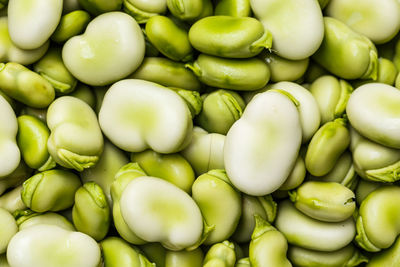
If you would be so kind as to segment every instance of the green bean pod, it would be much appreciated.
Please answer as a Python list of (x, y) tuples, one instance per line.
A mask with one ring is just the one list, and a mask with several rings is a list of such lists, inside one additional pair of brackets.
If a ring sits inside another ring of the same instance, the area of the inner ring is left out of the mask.
[(167, 87), (175, 87), (184, 89), (191, 90), (199, 91), (201, 88), (201, 84), (197, 78), (190, 70), (186, 69), (183, 63), (173, 61), (165, 58), (157, 57), (146, 57), (141, 65), (134, 73), (129, 76), (129, 78), (146, 80), (149, 81), (154, 82)]
[(132, 162), (137, 162), (147, 175), (161, 178), (175, 185), (186, 192), (191, 194), (191, 190), (194, 180), (195, 182), (195, 176), (194, 172), (192, 168), (186, 159), (179, 154), (161, 154), (151, 150), (147, 150), (139, 153), (131, 153), (130, 158)]
[(94, 182), (87, 182), (76, 191), (74, 205), (72, 211), (73, 222), (77, 230), (86, 234), (98, 241), (104, 239), (108, 232), (110, 224), (110, 211), (106, 197), (101, 187)]
[(24, 204), (32, 210), (37, 212), (54, 211), (59, 211), (73, 206), (74, 200), (75, 191), (82, 185), (79, 179), (74, 173), (62, 170), (50, 170), (39, 173), (31, 177), (24, 182), (21, 194)]
[(152, 263), (142, 254), (136, 249), (131, 247), (127, 242), (120, 238), (116, 237), (109, 237), (101, 241), (100, 245), (102, 249), (103, 258), (105, 267), (116, 267), (120, 266), (141, 267), (155, 267), (156, 265)]
[(14, 218), (7, 210), (0, 208), (0, 223), (1, 221), (0, 228), (0, 254), (6, 252), (7, 248), (8, 245), (13, 236), (18, 232), (18, 227)]
[(29, 167), (40, 171), (44, 171), (55, 167), (56, 165), (55, 161), (50, 155), (48, 151), (47, 146), (48, 139), (50, 135), (50, 131), (47, 127), (47, 125), (37, 118), (29, 115), (23, 115), (18, 118), (18, 125), (19, 129), (17, 137), (17, 142), (24, 160)]
[(289, 192), (290, 198), (296, 208), (308, 216), (317, 220), (329, 222), (340, 222), (346, 220), (354, 213), (356, 206), (354, 193), (349, 189), (343, 185), (333, 182), (329, 182), (307, 181), (300, 186), (294, 191)]
[(191, 64), (186, 64), (186, 67), (193, 71), (194, 74), (198, 77), (200, 81), (209, 86), (217, 87), (219, 88), (243, 91), (251, 91), (259, 89), (266, 85), (270, 78), (270, 72), (268, 67), (262, 60), (257, 58), (241, 59), (235, 59), (221, 58), (204, 54), (200, 54), (196, 61)]
[(146, 174), (141, 168), (138, 163), (128, 163), (120, 168), (115, 175), (115, 179), (111, 186), (111, 194), (113, 206), (112, 210), (113, 218), (114, 225), (119, 234), (122, 238), (130, 243), (137, 245), (144, 244), (147, 242), (140, 238), (129, 228), (124, 219), (121, 212), (120, 201), (122, 194), (129, 183), (133, 180), (139, 177), (146, 176)]
[(239, 119), (246, 105), (240, 95), (235, 92), (221, 89), (208, 94), (202, 95), (203, 99), (203, 106), (200, 113), (196, 118), (196, 123), (206, 131), (226, 135), (228, 131), (235, 121)]
[(305, 73), (309, 65), (309, 58), (298, 60), (292, 60), (286, 59), (266, 50), (261, 52), (260, 56), (267, 64), (270, 70), (271, 74), (271, 82), (291, 81), (295, 81), (301, 78)]
[(228, 267), (234, 267), (234, 265), (236, 261), (236, 257), (234, 249), (234, 244), (228, 241), (223, 241), (225, 242), (214, 244), (209, 250), (204, 258), (203, 267), (217, 267), (221, 266)]
[(0, 139), (0, 177), (4, 177), (10, 175), (18, 166), (20, 162), (20, 150), (17, 144), (16, 138), (18, 130), (18, 124), (16, 116), (12, 108), (9, 104), (4, 97), (0, 96), (0, 130), (1, 134)]
[(51, 36), (51, 40), (57, 43), (63, 43), (72, 37), (82, 33), (90, 21), (91, 17), (86, 11), (80, 10), (76, 10), (62, 16), (60, 21), (55, 31)]
[(189, 34), (190, 42), (194, 48), (203, 53), (210, 55), (228, 58), (249, 58), (257, 55), (265, 48), (271, 48), (272, 44), (272, 36), (270, 32), (266, 31), (261, 23), (257, 19), (249, 17), (215, 16), (210, 16), (197, 21), (190, 29)]
[(286, 257), (288, 246), (287, 240), (284, 235), (266, 221), (256, 214), (255, 217), (256, 225), (252, 237), (249, 248), (249, 258), (251, 266), (255, 267), (274, 266), (291, 267), (292, 265)]
[(270, 223), (272, 223), (275, 219), (277, 211), (277, 204), (273, 199), (271, 195), (268, 195), (260, 197), (255, 197), (242, 194), (242, 207), (242, 214), (240, 218), (239, 223), (232, 237), (234, 241), (241, 243), (248, 242), (251, 240), (251, 236), (254, 230), (256, 224), (255, 219), (256, 214), (262, 218)]
[(111, 196), (111, 186), (115, 179), (115, 176), (122, 166), (126, 165), (129, 161), (127, 156), (123, 152), (109, 142), (109, 141), (105, 141), (104, 145), (104, 149), (102, 154), (98, 162), (93, 167), (86, 169), (80, 173), (80, 177), (83, 183), (90, 182), (94, 182), (99, 185), (102, 189), (107, 199), (109, 205), (111, 206), (113, 202)]
[(98, 161), (103, 149), (103, 138), (96, 115), (89, 105), (77, 98), (69, 96), (63, 96), (54, 101), (48, 109), (47, 116), (47, 123), (51, 133), (47, 144), (49, 152), (57, 163), (64, 167), (74, 169), (78, 171), (82, 171), (86, 168), (92, 167)]
[(197, 176), (207, 172), (213, 169), (224, 169), (224, 159), (223, 152), (225, 139), (225, 135), (214, 133), (209, 133), (201, 128), (199, 127), (194, 127), (192, 133), (191, 141), (187, 147), (180, 152), (183, 156), (190, 164), (194, 170)]
[(25, 212), (22, 212), (16, 216), (17, 218), (17, 223), (20, 231), (29, 227), (42, 224), (49, 225), (54, 225), (69, 231), (75, 231), (75, 228), (73, 224), (60, 214), (51, 212), (41, 213), (30, 212), (27, 210), (29, 212), (23, 213)]
[(199, 248), (196, 249), (191, 251), (167, 251), (165, 257), (165, 267), (202, 267), (203, 265), (203, 260), (204, 256), (202, 250)]
[(324, 75), (315, 80), (311, 85), (310, 90), (316, 101), (321, 115), (321, 121), (323, 124), (329, 121), (331, 121), (342, 116), (345, 111), (348, 100), (353, 90), (352, 86), (346, 81), (335, 77), (330, 75)]
[(341, 222), (325, 222), (311, 218), (296, 209), (294, 205), (289, 200), (285, 200), (280, 203), (278, 207), (278, 212), (275, 224), (276, 228), (287, 238), (289, 244), (298, 246), (303, 248), (326, 252), (338, 250), (350, 244), (356, 233), (356, 227), (353, 219), (351, 218)]
[(51, 84), (55, 90), (56, 94), (67, 94), (73, 91), (77, 83), (77, 79), (68, 71), (63, 62), (61, 54), (61, 50), (56, 48), (50, 48), (47, 52), (34, 66), (34, 70), (47, 80)]
[(147, 37), (152, 44), (164, 55), (169, 58), (176, 61), (183, 61), (185, 62), (191, 60), (193, 56), (192, 55), (193, 50), (190, 43), (187, 31), (176, 24), (169, 18), (165, 16), (152, 16), (147, 22), (145, 28)]
[[(368, 79), (377, 80), (378, 60), (377, 51), (374, 45), (367, 37), (355, 32), (342, 22), (333, 18), (326, 17), (324, 18), (325, 28), (325, 36), (321, 45), (317, 52), (312, 57), (314, 60), (333, 74), (344, 79)], [(338, 55), (333, 58), (332, 55)]]
[(394, 182), (400, 179), (400, 175), (398, 173), (400, 169), (400, 150), (384, 146), (371, 141), (365, 138), (352, 128), (351, 129), (351, 149), (353, 153), (353, 159), (355, 170), (361, 177), (370, 181), (381, 182)]
[(13, 43), (10, 37), (8, 29), (8, 17), (1, 17), (0, 20), (0, 62), (13, 62), (25, 65), (31, 64), (35, 62), (43, 56), (46, 52), (49, 46), (49, 42), (44, 43), (43, 45), (36, 49), (30, 50), (21, 49)]
[(36, 108), (44, 108), (50, 105), (53, 101), (55, 97), (55, 91), (51, 84), (45, 79), (38, 74), (30, 70), (22, 65), (17, 63), (9, 62), (8, 64), (0, 63), (0, 87), (3, 92), (10, 97), (28, 106)]
[(400, 187), (396, 186), (382, 186), (369, 194), (362, 202), (359, 211), (357, 219), (357, 235), (355, 239), (356, 243), (365, 250), (372, 252), (376, 252), (390, 247), (396, 240), (400, 232), (400, 217), (398, 212), (400, 200)]
[(362, 254), (360, 252), (356, 247), (350, 244), (350, 245), (336, 251), (328, 252), (319, 251), (307, 249), (295, 246), (290, 246), (288, 250), (288, 257), (292, 263), (296, 266), (301, 267), (331, 267), (344, 266), (348, 267), (359, 266), (361, 263), (368, 262), (368, 258)]
[(140, 25), (147, 22), (149, 18), (165, 13), (167, 10), (167, 0), (154, 0), (150, 2), (145, 0), (123, 0), (123, 4), (124, 10), (127, 14), (131, 15)]
[(252, 11), (251, 10), (250, 4), (250, 0), (221, 0), (216, 3), (214, 14), (216, 15), (220, 15), (238, 17), (247, 17), (251, 16)]
[(325, 175), (331, 171), (342, 153), (344, 152), (349, 145), (350, 141), (350, 134), (346, 127), (346, 120), (341, 118), (325, 123), (315, 134), (310, 141), (305, 158), (306, 169), (314, 176), (321, 176)]
[(122, 6), (122, 0), (78, 0), (79, 3), (83, 8), (89, 12), (94, 15), (99, 15), (103, 13), (120, 10)]
[(192, 197), (198, 205), (207, 224), (216, 226), (204, 242), (204, 244), (209, 245), (223, 241), (229, 238), (235, 230), (238, 224), (242, 212), (241, 209), (241, 198), (240, 193), (235, 190), (229, 180), (224, 170), (212, 170), (204, 174), (203, 174), (197, 178), (193, 184), (192, 191)]

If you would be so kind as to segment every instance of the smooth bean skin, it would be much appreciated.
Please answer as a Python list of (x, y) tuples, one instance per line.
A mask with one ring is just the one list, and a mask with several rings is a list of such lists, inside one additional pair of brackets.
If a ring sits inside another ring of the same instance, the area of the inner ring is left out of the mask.
[(104, 264), (105, 267), (116, 267), (120, 266), (139, 267), (155, 267), (155, 264), (150, 262), (145, 256), (140, 253), (134, 248), (131, 247), (127, 242), (120, 238), (116, 237), (109, 237), (101, 241), (100, 245), (102, 249)]
[(263, 219), (271, 223), (275, 220), (277, 209), (277, 205), (272, 198), (271, 195), (268, 195), (260, 197), (255, 197), (242, 194), (242, 207), (242, 215), (240, 218), (239, 223), (237, 227), (235, 232), (232, 237), (236, 242), (243, 243), (251, 241), (251, 236), (254, 230), (256, 224), (254, 215), (255, 217), (256, 213), (259, 216)]
[(137, 69), (143, 60), (145, 52), (145, 43), (143, 34), (141, 29), (135, 20), (127, 14), (117, 11), (104, 13), (98, 16), (89, 23), (84, 33), (80, 35), (70, 38), (64, 45), (62, 51), (62, 57), (65, 65), (74, 77), (88, 85), (99, 86), (109, 85), (127, 76)]
[(222, 0), (217, 2), (216, 7), (215, 5), (214, 15), (221, 15), (237, 17), (248, 17), (250, 16), (252, 11), (251, 12), (250, 1), (248, 0)]
[(17, 136), (17, 142), (19, 147), (21, 151), (22, 156), (25, 162), (30, 168), (39, 170), (40, 171), (44, 171), (55, 167), (56, 165), (55, 161), (50, 155), (47, 148), (47, 142), (50, 135), (50, 130), (48, 129), (46, 124), (37, 118), (29, 115), (23, 115), (17, 118), (19, 130)]
[(400, 150), (384, 146), (371, 141), (365, 138), (352, 128), (351, 129), (351, 149), (353, 153), (353, 159), (355, 171), (363, 178), (370, 181), (383, 182), (395, 182), (400, 178), (397, 173), (400, 167)]
[(325, 175), (331, 171), (340, 156), (350, 144), (350, 134), (346, 127), (346, 121), (340, 118), (325, 124), (320, 128), (318, 130), (312, 138), (309, 144), (306, 155), (305, 160), (306, 167), (308, 172), (315, 176), (321, 176)]
[(160, 242), (165, 248), (176, 251), (184, 249), (190, 250), (197, 248), (200, 243), (207, 237), (208, 229), (203, 223), (201, 211), (193, 199), (185, 192), (174, 185), (162, 179), (148, 176), (133, 179), (126, 187), (122, 194), (120, 201), (121, 214), (129, 228), (141, 238), (149, 242)]
[(346, 109), (349, 121), (354, 129), (367, 138), (382, 145), (398, 149), (400, 148), (400, 138), (396, 133), (400, 128), (400, 120), (398, 116), (399, 112), (400, 94), (399, 90), (394, 87), (381, 83), (370, 83), (358, 87), (350, 97)]
[(14, 218), (7, 210), (0, 208), (0, 220), (1, 224), (0, 231), (0, 252), (1, 254), (5, 252), (9, 243), (12, 238), (18, 231), (18, 227)]
[(394, 243), (400, 231), (400, 218), (398, 212), (398, 206), (400, 199), (400, 187), (396, 186), (383, 186), (370, 193), (363, 201), (362, 201), (357, 219), (357, 235), (355, 239), (356, 243), (366, 251), (375, 252), (388, 248)]
[(49, 42), (44, 43), (44, 44), (36, 49), (30, 50), (21, 49), (13, 43), (10, 37), (8, 29), (8, 17), (1, 17), (0, 20), (0, 62), (13, 62), (26, 65), (32, 64), (42, 57), (46, 52), (49, 46)]
[(87, 182), (76, 191), (74, 205), (72, 211), (72, 216), (75, 227), (79, 231), (89, 235), (97, 241), (104, 239), (108, 232), (110, 224), (110, 211), (106, 197), (101, 187), (94, 182)]
[(88, 0), (78, 0), (80, 6), (94, 15), (99, 15), (103, 13), (120, 10), (122, 5), (122, 0), (94, 0), (96, 1)]
[(20, 115), (29, 115), (37, 118), (41, 121), (45, 123), (46, 123), (47, 111), (47, 109), (43, 109), (33, 108), (26, 106), (21, 110)]
[(209, 245), (224, 241), (232, 235), (238, 224), (242, 212), (241, 209), (241, 199), (240, 192), (235, 190), (229, 180), (224, 170), (212, 170), (204, 174), (203, 174), (197, 178), (193, 184), (192, 191), (192, 197), (198, 205), (207, 224), (216, 226), (204, 242), (205, 245)]
[(306, 170), (304, 161), (303, 156), (299, 155), (293, 168), (287, 179), (285, 181), (280, 187), (279, 190), (290, 190), (295, 188), (302, 184), (306, 176)]
[(275, 224), (276, 228), (287, 238), (289, 244), (309, 249), (328, 252), (340, 249), (348, 245), (353, 239), (356, 233), (355, 224), (352, 218), (346, 220), (341, 222), (323, 222), (309, 217), (298, 210), (295, 207), (289, 200), (284, 200), (278, 206), (278, 212)]
[(17, 144), (16, 138), (18, 130), (18, 124), (16, 116), (12, 108), (9, 104), (4, 97), (0, 96), (0, 131), (2, 134), (0, 140), (0, 177), (5, 177), (11, 174), (18, 166), (20, 162), (20, 150)]
[[(320, 7), (316, 1), (296, 0), (283, 1), (277, 0), (250, 0), (252, 10), (256, 18), (260, 20), (264, 27), (272, 33), (273, 39), (273, 44), (272, 49), (281, 57), (293, 60), (302, 60), (312, 55), (319, 48), (324, 36), (324, 24), (322, 14)], [(282, 25), (286, 25), (284, 31)]]
[(79, 178), (74, 173), (62, 170), (50, 170), (39, 173), (31, 177), (24, 182), (21, 194), (22, 199), (25, 205), (35, 212), (56, 211), (63, 210), (72, 206), (74, 202), (74, 196), (76, 191), (81, 185)]
[(137, 79), (126, 79), (113, 84), (106, 94), (103, 101), (99, 114), (99, 121), (102, 131), (110, 140), (114, 144), (125, 151), (132, 152), (141, 152), (147, 149), (151, 149), (159, 153), (172, 153), (180, 151), (190, 142), (192, 126), (191, 114), (185, 102), (181, 97), (171, 90), (155, 83)]
[(291, 60), (283, 58), (271, 52), (265, 50), (261, 52), (260, 56), (267, 64), (270, 70), (271, 74), (271, 82), (291, 81), (295, 81), (299, 79), (303, 76), (307, 69), (309, 64), (309, 58), (304, 59), (300, 60)]
[(58, 164), (64, 167), (74, 169), (78, 171), (82, 171), (87, 168), (92, 167), (98, 161), (103, 149), (103, 138), (96, 115), (89, 105), (77, 98), (69, 96), (64, 96), (56, 99), (49, 107), (47, 113), (47, 124), (51, 132), (47, 145), (50, 154)]
[(126, 13), (130, 15), (140, 24), (146, 23), (149, 18), (165, 13), (167, 10), (167, 0), (155, 0), (150, 2), (146, 0), (123, 0), (123, 8)]
[(78, 0), (64, 0), (63, 3), (63, 12), (65, 13), (80, 9), (80, 6)]
[[(150, 261), (155, 263), (157, 267), (165, 267), (167, 249), (166, 249), (159, 243), (148, 243), (140, 246), (140, 248), (144, 253), (146, 256)], [(199, 250), (197, 249), (192, 252)], [(171, 252), (175, 253), (172, 251), (171, 251)]]
[(139, 153), (132, 153), (130, 157), (132, 162), (137, 162), (147, 175), (161, 178), (175, 185), (186, 192), (191, 194), (191, 190), (194, 180), (195, 182), (195, 175), (193, 169), (185, 158), (179, 154), (161, 154), (151, 150), (147, 150)]
[(193, 50), (190, 43), (187, 31), (176, 24), (169, 18), (165, 16), (152, 16), (147, 22), (145, 28), (147, 37), (152, 44), (164, 55), (169, 58), (176, 61), (181, 61), (185, 62), (192, 59), (192, 54)]
[(11, 213), (13, 213), (18, 210), (23, 210), (27, 208), (25, 204), (23, 202), (21, 198), (21, 194), (22, 186), (17, 186), (17, 187), (0, 196), (0, 208), (2, 208), (10, 212)]
[(197, 21), (190, 29), (189, 34), (189, 40), (193, 47), (202, 53), (215, 56), (229, 58), (249, 58), (257, 55), (265, 48), (271, 48), (272, 44), (272, 37), (270, 33), (264, 29), (263, 25), (256, 18), (246, 17), (218, 16), (209, 16)]
[(204, 129), (209, 132), (222, 134), (226, 135), (228, 131), (235, 121), (239, 119), (245, 107), (245, 104), (241, 96), (235, 92), (221, 89), (212, 92), (209, 94), (203, 94), (203, 106), (200, 113), (196, 118), (195, 122)]
[(66, 230), (57, 226), (41, 224), (29, 227), (18, 232), (11, 240), (7, 250), (7, 259), (10, 265), (20, 267), (37, 266), (48, 267), (57, 266), (94, 267), (98, 266), (101, 261), (101, 253), (100, 248), (94, 239), (83, 233)]
[(201, 85), (199, 81), (195, 75), (190, 70), (186, 69), (183, 63), (173, 61), (165, 58), (157, 57), (145, 57), (145, 58), (139, 68), (133, 73), (128, 77), (134, 79), (139, 79), (154, 82), (167, 87), (175, 87), (190, 90), (200, 91)]
[(313, 60), (311, 59), (308, 67), (306, 72), (304, 76), (304, 81), (308, 83), (312, 83), (313, 82), (320, 77), (325, 75), (329, 75), (330, 73), (320, 65)]
[(5, 94), (14, 99), (21, 102), (26, 105), (35, 108), (44, 108), (50, 105), (50, 103), (55, 99), (55, 91), (51, 84), (45, 79), (38, 74), (30, 70), (22, 65), (17, 63), (9, 62), (8, 64), (0, 63), (0, 85), (1, 89)]
[(94, 110), (95, 110), (96, 104), (96, 98), (95, 94), (92, 89), (88, 86), (81, 83), (78, 83), (75, 88), (73, 92), (69, 93), (68, 95), (78, 98), (86, 103)]
[(33, 3), (29, 0), (9, 0), (8, 10), (9, 30), (10, 36), (14, 44), (23, 49), (36, 49), (42, 46), (47, 42), (51, 35), (55, 30), (60, 20), (62, 14), (63, 4), (63, 0), (38, 0)]
[(29, 214), (29, 213), (25, 216), (20, 217), (17, 219), (17, 223), (20, 231), (29, 227), (42, 224), (49, 225), (54, 225), (69, 231), (76, 231), (76, 230), (73, 224), (60, 214), (51, 212), (47, 212), (45, 213), (35, 213)]
[(86, 27), (89, 23), (91, 18), (89, 13), (85, 11), (81, 10), (76, 10), (62, 16), (58, 25), (54, 32), (51, 36), (51, 40), (57, 43), (63, 43), (72, 37), (82, 33)]
[[(241, 118), (233, 124), (227, 135), (224, 147), (224, 158), (225, 168), (230, 179), (233, 185), (244, 193), (256, 196), (261, 196), (269, 194), (275, 191), (285, 182), (296, 162), (301, 143), (302, 135), (302, 131), (299, 113), (289, 93), (271, 90), (256, 95), (247, 106)], [(279, 160), (282, 156), (286, 159), (283, 161)]]
[(235, 267), (249, 267), (251, 266), (249, 258), (247, 257), (248, 258), (243, 258), (237, 261)]
[[(337, 0), (331, 0), (326, 9), (326, 14), (345, 23), (355, 31), (366, 36), (372, 41), (377, 44), (385, 43), (394, 37), (398, 32), (400, 28), (400, 16), (399, 3), (394, 0), (387, 0), (381, 1), (371, 0), (365, 1), (353, 0), (349, 1)], [(357, 15), (357, 19), (353, 18)]]
[(353, 266), (357, 266), (364, 262), (368, 262), (368, 258), (361, 254), (359, 250), (354, 246), (350, 244), (350, 245), (336, 251), (328, 252), (324, 252), (313, 250), (311, 250), (295, 246), (290, 246), (288, 250), (288, 257), (292, 263), (296, 266), (301, 267), (329, 267), (346, 266), (350, 267)]
[(111, 194), (113, 207), (112, 212), (114, 225), (119, 234), (122, 238), (130, 243), (137, 245), (144, 244), (147, 242), (140, 238), (129, 228), (123, 217), (121, 212), (120, 201), (122, 194), (127, 186), (132, 180), (142, 176), (146, 176), (146, 174), (140, 167), (138, 163), (128, 163), (120, 168), (115, 175), (115, 179), (111, 186)]
[(299, 103), (298, 108), (302, 130), (302, 144), (310, 140), (319, 127), (321, 118), (318, 107), (317, 103), (312, 95), (308, 90), (301, 86), (295, 83), (285, 81), (270, 85), (265, 88), (270, 89), (275, 89), (282, 90), (288, 93), (296, 99)]
[(379, 266), (395, 267), (399, 265), (400, 263), (399, 250), (400, 252), (400, 239), (398, 238), (397, 238), (394, 244), (389, 248), (377, 254), (374, 254), (366, 266), (369, 267), (381, 267)]
[(282, 233), (272, 226), (266, 221), (256, 214), (255, 217), (256, 225), (252, 237), (249, 248), (249, 258), (251, 265), (255, 267), (274, 266), (291, 267), (292, 265), (286, 257), (286, 253), (288, 248), (288, 244), (286, 239)]
[(398, 73), (398, 71), (396, 67), (392, 61), (385, 58), (380, 57), (378, 60), (378, 73), (377, 82), (384, 83), (393, 86), (395, 83), (396, 78)]
[(385, 184), (380, 182), (374, 182), (362, 179), (360, 179), (355, 190), (356, 200), (358, 205), (361, 205), (362, 202), (369, 194), (377, 189), (382, 186), (385, 186)]
[(167, 251), (165, 257), (165, 267), (202, 267), (203, 260), (204, 256), (202, 250), (199, 248), (196, 249), (191, 251)]
[(228, 267), (234, 267), (235, 261), (236, 261), (236, 257), (234, 249), (234, 244), (228, 241), (225, 241), (221, 243), (215, 243), (209, 250), (204, 258), (203, 267), (217, 267), (221, 266)]
[(203, 10), (203, 2), (206, 2), (202, 0), (167, 0), (167, 6), (169, 10), (173, 15), (181, 20), (191, 20), (195, 19), (200, 16)]
[[(366, 37), (355, 32), (346, 25), (338, 20), (328, 17), (324, 17), (325, 32), (325, 36), (321, 45), (316, 53), (312, 57), (316, 62), (336, 76), (345, 79), (371, 79), (376, 80), (378, 68), (378, 58), (376, 49), (373, 43)], [(332, 55), (338, 55), (333, 58)]]
[(110, 141), (105, 141), (104, 145), (104, 149), (102, 154), (98, 162), (93, 167), (86, 169), (80, 173), (80, 177), (83, 183), (90, 182), (94, 182), (99, 185), (102, 189), (107, 199), (109, 205), (111, 206), (113, 202), (111, 196), (111, 186), (115, 179), (115, 176), (122, 166), (126, 165), (129, 161), (127, 156), (120, 150), (109, 142)]
[(213, 169), (224, 169), (224, 157), (223, 155), (225, 139), (225, 135), (214, 133), (209, 133), (203, 129), (199, 127), (193, 127), (191, 141), (185, 149), (180, 152), (183, 156), (190, 164), (194, 170), (197, 176), (207, 172)]
[(193, 64), (186, 64), (186, 67), (193, 71), (200, 81), (207, 85), (224, 89), (228, 89), (242, 91), (251, 91), (259, 89), (266, 85), (270, 78), (270, 72), (268, 66), (261, 60), (257, 58), (243, 59), (233, 59), (221, 58), (201, 53)]
[(316, 177), (316, 176), (309, 175), (307, 178), (310, 180), (318, 181), (331, 182), (335, 182), (343, 185), (353, 190), (356, 185), (358, 181), (356, 172), (353, 164), (353, 160), (350, 151), (345, 151), (339, 158), (336, 163), (334, 167), (325, 175)]
[(321, 123), (324, 124), (329, 121), (333, 121), (333, 120), (342, 116), (345, 111), (348, 100), (353, 90), (352, 86), (346, 81), (335, 77), (330, 75), (325, 75), (318, 78), (311, 84), (310, 91), (314, 97), (318, 105), (319, 110), (321, 115)]
[(296, 190), (289, 193), (291, 200), (296, 208), (305, 214), (317, 220), (329, 222), (340, 222), (346, 220), (354, 213), (356, 206), (354, 192), (343, 185), (333, 182), (329, 182), (307, 181), (297, 188)]

